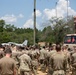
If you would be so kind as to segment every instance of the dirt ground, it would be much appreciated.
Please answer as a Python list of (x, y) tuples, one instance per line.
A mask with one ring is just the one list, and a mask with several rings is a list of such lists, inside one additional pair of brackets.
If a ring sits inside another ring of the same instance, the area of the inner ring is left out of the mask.
[(38, 71), (37, 75), (47, 75), (47, 73), (43, 73), (40, 71)]
[[(40, 71), (38, 71), (37, 75), (47, 75), (47, 73), (44, 73)], [(68, 74), (66, 75), (71, 75), (71, 72)]]
[[(47, 73), (44, 73), (40, 71), (39, 72), (38, 70), (37, 75), (47, 75)], [(33, 74), (32, 73), (32, 75), (33, 75)]]

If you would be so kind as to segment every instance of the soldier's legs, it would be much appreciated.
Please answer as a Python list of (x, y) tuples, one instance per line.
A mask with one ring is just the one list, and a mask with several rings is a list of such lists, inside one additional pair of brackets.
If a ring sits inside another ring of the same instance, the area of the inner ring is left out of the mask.
[(47, 68), (47, 58), (44, 62), (44, 67), (43, 71), (46, 72)]
[(33, 66), (33, 74), (36, 75), (37, 75), (37, 67), (35, 66)]
[(52, 75), (53, 74), (53, 70), (49, 65), (48, 68), (47, 75)]
[(43, 64), (44, 60), (42, 59), (40, 59), (40, 70), (42, 70), (44, 65), (44, 62)]
[(76, 75), (76, 71), (74, 71), (73, 70), (72, 75)]
[(56, 70), (58, 71), (54, 71), (53, 75), (65, 75), (65, 72), (62, 70)]
[(31, 72), (24, 72), (24, 75), (32, 75)]
[(20, 71), (20, 75), (24, 75), (24, 71)]
[(71, 75), (76, 75), (76, 68), (72, 67), (72, 71)]
[(43, 64), (43, 59), (40, 59), (40, 64)]

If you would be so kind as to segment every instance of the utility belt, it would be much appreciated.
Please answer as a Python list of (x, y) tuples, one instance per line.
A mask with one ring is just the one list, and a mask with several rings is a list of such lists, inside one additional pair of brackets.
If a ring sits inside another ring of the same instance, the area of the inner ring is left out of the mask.
[(62, 70), (65, 71), (62, 69), (53, 69), (54, 71), (58, 71)]

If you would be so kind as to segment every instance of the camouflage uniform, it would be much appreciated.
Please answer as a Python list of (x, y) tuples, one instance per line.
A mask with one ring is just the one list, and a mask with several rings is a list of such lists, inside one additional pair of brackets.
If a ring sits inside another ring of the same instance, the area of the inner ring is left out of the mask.
[(39, 56), (40, 67), (43, 72), (46, 72), (46, 63), (47, 59), (46, 61), (48, 52), (43, 48), (40, 50), (40, 58)]
[(70, 69), (71, 71), (71, 66), (70, 62), (71, 60), (70, 53), (67, 49), (63, 51), (64, 55), (66, 56), (67, 64), (67, 68), (66, 75), (69, 75)]
[(11, 58), (8, 57), (4, 57), (0, 59), (0, 74), (3, 75), (16, 75), (14, 73), (14, 69), (16, 69), (16, 62)]
[(31, 68), (30, 70), (31, 64), (31, 58), (26, 54), (24, 54), (19, 57), (20, 61), (20, 71), (21, 75), (31, 75)]
[(49, 62), (52, 73), (51, 71), (51, 75), (65, 75), (65, 74), (67, 63), (65, 56), (63, 53), (64, 52), (58, 52), (54, 53), (51, 57)]
[(34, 75), (37, 75), (38, 64), (38, 60), (35, 58), (33, 58), (32, 61), (32, 71)]
[(0, 60), (4, 55), (4, 54), (5, 46), (4, 48), (1, 44), (0, 47)]
[(0, 60), (4, 55), (4, 51), (0, 50)]
[(12, 57), (16, 62), (17, 68), (19, 68), (20, 63), (19, 65), (19, 61), (18, 57), (23, 53), (16, 51), (12, 51)]
[(72, 68), (72, 74), (75, 75), (76, 75), (76, 52), (72, 54), (72, 58), (71, 62)]
[(32, 60), (32, 71), (34, 75), (37, 75), (38, 63), (39, 50), (34, 48), (33, 47), (29, 53), (30, 56)]
[(49, 51), (48, 54), (48, 75), (52, 74), (53, 71), (52, 70), (49, 64), (50, 60), (52, 55), (56, 53), (56, 50), (51, 50), (53, 51)]

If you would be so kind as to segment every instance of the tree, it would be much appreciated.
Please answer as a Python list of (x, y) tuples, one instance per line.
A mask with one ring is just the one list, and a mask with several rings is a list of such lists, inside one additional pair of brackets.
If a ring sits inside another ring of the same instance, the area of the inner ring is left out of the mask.
[(0, 32), (3, 32), (4, 28), (5, 22), (4, 20), (0, 20)]
[(4, 27), (7, 32), (11, 32), (15, 31), (16, 27), (15, 26), (10, 24), (6, 24), (5, 27)]
[[(44, 28), (45, 29), (41, 30), (36, 29), (36, 43), (37, 43), (42, 41), (51, 43), (55, 42), (53, 43), (59, 42), (59, 43), (63, 42), (63, 39), (66, 34), (70, 33), (74, 33), (74, 23), (73, 18), (70, 17), (68, 21), (68, 23), (64, 20), (66, 19), (59, 19), (53, 18), (47, 21), (46, 20), (44, 24)], [(6, 24), (4, 20), (0, 20), (0, 43), (5, 42), (11, 42), (9, 41), (14, 42), (21, 43), (25, 40), (28, 40), (28, 45), (33, 45), (34, 42), (33, 39), (34, 41), (33, 36), (34, 38), (33, 33), (33, 29), (29, 28), (25, 29), (27, 28), (18, 28), (13, 25), (9, 24)]]

